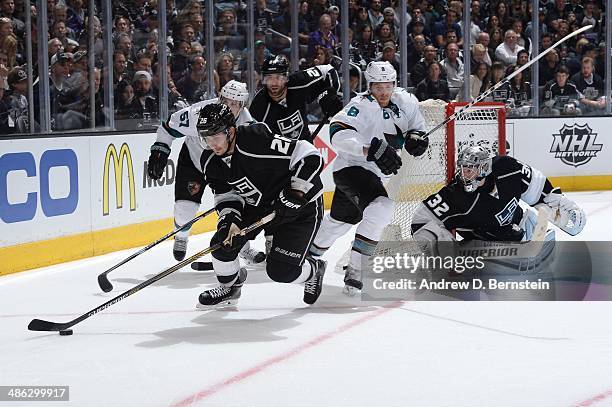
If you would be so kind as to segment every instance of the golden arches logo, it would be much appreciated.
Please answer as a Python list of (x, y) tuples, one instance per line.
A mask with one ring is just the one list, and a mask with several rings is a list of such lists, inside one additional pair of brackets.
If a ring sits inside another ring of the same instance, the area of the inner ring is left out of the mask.
[(127, 161), (128, 178), (128, 182), (130, 194), (130, 210), (134, 211), (136, 207), (135, 185), (133, 167), (131, 153), (127, 144), (123, 143), (118, 153), (113, 143), (109, 145), (106, 152), (104, 165), (103, 184), (103, 215), (109, 215), (109, 177), (111, 158), (114, 166), (116, 207), (118, 209), (123, 207), (123, 173), (124, 161)]

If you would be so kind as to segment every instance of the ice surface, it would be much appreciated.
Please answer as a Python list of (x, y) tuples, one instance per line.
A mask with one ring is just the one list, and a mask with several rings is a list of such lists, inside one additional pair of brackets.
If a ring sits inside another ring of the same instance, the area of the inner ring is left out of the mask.
[[(322, 298), (310, 308), (302, 302), (302, 286), (271, 283), (263, 269), (251, 269), (237, 311), (195, 311), (198, 293), (216, 284), (214, 273), (183, 269), (73, 327), (74, 336), (26, 330), (32, 317), (66, 322), (174, 264), (171, 242), (164, 243), (109, 274), (115, 290), (107, 295), (98, 288), (96, 276), (137, 249), (128, 250), (0, 278), (0, 385), (70, 385), (70, 402), (57, 405), (88, 406), (524, 406), (612, 405), (612, 302), (402, 302), (380, 305), (342, 296), (342, 272), (333, 266), (349, 246), (352, 236), (346, 235), (326, 256), (329, 261)], [(609, 240), (612, 217), (612, 192), (570, 193), (588, 213), (588, 224), (578, 240)], [(191, 237), (189, 254), (207, 246), (210, 235)], [(2, 402), (0, 406), (24, 406), (32, 403)], [(264, 248), (262, 239), (255, 241), (255, 247)], [(560, 231), (556, 238), (568, 240)]]

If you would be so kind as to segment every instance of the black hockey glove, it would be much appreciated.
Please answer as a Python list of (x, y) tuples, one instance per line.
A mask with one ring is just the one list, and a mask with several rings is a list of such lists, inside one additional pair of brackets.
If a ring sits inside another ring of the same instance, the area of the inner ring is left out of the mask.
[(221, 249), (228, 252), (240, 249), (246, 243), (246, 238), (238, 234), (242, 227), (242, 221), (241, 216), (234, 212), (229, 212), (219, 218), (217, 225), (217, 230), (212, 239), (211, 240), (211, 245), (218, 243), (222, 244)]
[(417, 157), (423, 154), (427, 150), (428, 144), (428, 138), (423, 137), (426, 133), (422, 131), (414, 130), (410, 130), (407, 134), (405, 141), (404, 146), (407, 152), (413, 156)]
[(307, 202), (307, 201), (300, 192), (287, 187), (280, 193), (278, 198), (274, 202), (275, 215), (274, 222), (275, 225), (287, 223), (291, 222), (298, 216), (301, 209)]
[(341, 100), (338, 96), (336, 92), (333, 88), (327, 88), (324, 92), (320, 94), (318, 98), (318, 102), (324, 114), (329, 117), (333, 117), (337, 113), (343, 108), (343, 104)]
[(150, 178), (156, 180), (160, 179), (166, 167), (168, 158), (170, 153), (170, 148), (167, 144), (159, 142), (155, 142), (151, 147), (150, 151), (151, 151), (147, 164), (147, 171)]
[(373, 138), (370, 145), (367, 157), (367, 161), (374, 161), (375, 163), (385, 175), (396, 174), (401, 166), (402, 162), (401, 158), (393, 147), (389, 146), (386, 140), (383, 139)]

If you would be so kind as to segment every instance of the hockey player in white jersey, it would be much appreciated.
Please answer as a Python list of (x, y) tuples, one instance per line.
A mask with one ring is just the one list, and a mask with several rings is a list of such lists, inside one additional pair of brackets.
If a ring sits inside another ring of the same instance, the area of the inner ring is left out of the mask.
[(371, 62), (365, 71), (367, 93), (354, 97), (330, 122), (330, 140), (337, 154), (334, 164), (334, 180), (336, 187), (330, 213), (326, 215), (311, 248), (311, 254), (320, 256), (342, 235), (346, 233), (353, 225), (358, 224), (344, 280), (345, 284), (344, 293), (352, 295), (362, 288), (361, 277), (362, 265), (373, 254), (385, 226), (391, 222), (395, 203), (390, 199), (383, 183), (391, 174), (396, 174), (402, 163), (398, 150), (404, 147), (412, 156), (419, 156), (427, 150), (428, 140), (424, 138), (425, 122), (420, 112), (417, 99), (405, 90), (396, 86), (396, 71), (389, 62)]
[[(151, 152), (148, 162), (148, 176), (156, 181), (161, 178), (165, 170), (173, 141), (181, 138), (185, 139), (178, 158), (175, 183), (175, 193), (174, 222), (176, 228), (194, 218), (199, 207), (206, 184), (201, 169), (200, 158), (205, 147), (199, 136), (196, 126), (200, 110), (208, 104), (221, 102), (229, 106), (236, 119), (238, 125), (248, 124), (254, 121), (246, 105), (249, 96), (246, 84), (231, 79), (221, 90), (220, 97), (200, 102), (176, 112), (158, 128), (156, 141), (151, 148)], [(190, 229), (180, 231), (176, 235), (173, 250), (174, 258), (179, 261), (185, 258)], [(247, 243), (240, 254), (241, 258), (250, 263), (261, 263), (265, 258), (265, 254), (249, 248)]]

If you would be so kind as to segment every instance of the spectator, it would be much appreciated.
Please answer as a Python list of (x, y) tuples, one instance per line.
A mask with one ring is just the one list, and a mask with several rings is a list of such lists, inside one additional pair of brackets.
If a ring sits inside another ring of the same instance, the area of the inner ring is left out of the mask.
[(416, 63), (424, 57), (424, 52), (426, 44), (425, 36), (421, 35), (416, 35), (413, 39), (412, 43), (412, 47), (409, 47), (408, 51), (407, 62), (407, 71), (411, 72)]
[(394, 42), (395, 44), (396, 39), (393, 33), (392, 28), (387, 22), (383, 22), (375, 29), (375, 39), (377, 43), (378, 52), (382, 52), (382, 48), (386, 42)]
[(496, 61), (496, 58), (495, 53), (499, 45), (503, 44), (503, 34), (501, 28), (494, 28), (489, 32), (490, 40), (489, 45), (489, 49), (493, 56), (492, 59)]
[(116, 107), (115, 118), (119, 120), (128, 119), (130, 115), (130, 106), (134, 97), (134, 91), (132, 85), (129, 81), (125, 80), (121, 80), (117, 85), (115, 95)]
[(15, 35), (22, 39), (26, 38), (25, 37), (25, 26), (24, 22), (14, 16), (15, 10), (15, 0), (0, 0), (0, 17), (4, 17), (8, 18), (11, 22), (12, 28)]
[[(566, 7), (565, 0), (554, 0), (554, 5), (550, 7), (545, 20), (548, 27), (552, 27), (553, 28), (558, 25), (559, 21), (563, 21), (567, 19), (568, 11), (566, 11)], [(547, 5), (551, 6), (551, 2)]]
[[(494, 15), (498, 18), (499, 22), (499, 27), (503, 30), (507, 30), (510, 26), (510, 19), (506, 3), (500, 1), (497, 5)], [(492, 2), (491, 5), (495, 5), (495, 2)]]
[(222, 88), (225, 84), (231, 80), (237, 80), (240, 78), (234, 75), (234, 56), (230, 53), (223, 53), (218, 57), (216, 69), (219, 76), (219, 86)]
[(370, 0), (369, 5), (368, 16), (371, 27), (377, 27), (384, 20), (384, 16), (382, 12), (382, 0)]
[[(514, 77), (511, 80), (509, 84), (509, 94), (508, 103), (510, 110), (508, 115), (521, 116), (527, 116), (530, 112), (532, 103), (531, 92), (531, 84), (525, 80), (524, 71), (519, 73)], [(519, 68), (519, 66), (512, 66), (505, 72), (509, 75)]]
[(457, 13), (453, 10), (448, 10), (445, 16), (444, 21), (438, 22), (434, 24), (433, 34), (434, 36), (433, 40), (437, 47), (444, 47), (446, 44), (445, 37), (448, 30), (452, 29), (456, 32), (459, 46), (462, 46), (463, 40), (460, 26), (457, 22)]
[(584, 97), (573, 83), (568, 82), (569, 74), (568, 68), (563, 65), (559, 65), (555, 74), (555, 79), (550, 81), (545, 85), (544, 92), (543, 106), (541, 110), (542, 114), (547, 115), (558, 116), (562, 114), (570, 116), (582, 114), (579, 108), (580, 102)]
[(66, 26), (71, 28), (77, 36), (85, 29), (85, 10), (81, 7), (83, 7), (83, 0), (67, 0), (66, 3), (68, 7), (68, 17), (66, 21)]
[[(508, 86), (502, 86), (492, 92), (487, 98), (488, 101), (498, 102), (502, 103), (506, 103), (510, 95), (510, 91)], [(491, 86), (493, 86), (499, 82), (504, 78), (505, 74), (505, 69), (504, 65), (500, 62), (494, 62), (491, 68)]]
[[(542, 35), (543, 35), (548, 33), (548, 28), (545, 22), (546, 14), (546, 9), (540, 6), (539, 11), (539, 30)], [(532, 22), (528, 20), (525, 30), (525, 35), (527, 38), (531, 38), (532, 34)]]
[(268, 9), (266, 0), (256, 0), (254, 14), (255, 12), (254, 20), (255, 24), (255, 28), (258, 28), (264, 30), (268, 28), (272, 28), (273, 18), (272, 10)]
[(0, 50), (6, 55), (7, 63), (6, 68), (12, 68), (22, 63), (22, 56), (18, 52), (19, 44), (16, 36), (12, 35), (8, 35), (0, 40)]
[(492, 65), (494, 58), (494, 51), (496, 50), (489, 48), (490, 42), (490, 36), (488, 32), (487, 32), (482, 31), (479, 35), (476, 42), (477, 44), (481, 44), (484, 47), (486, 54), (484, 57), (484, 61), (490, 66)]
[(350, 93), (350, 97), (351, 99), (361, 92), (360, 85), (360, 71), (353, 67), (351, 67), (349, 71), (349, 79)]
[(310, 33), (309, 37), (308, 48), (308, 56), (312, 58), (314, 56), (315, 46), (319, 45), (326, 48), (334, 49), (338, 44), (338, 40), (336, 36), (331, 32), (331, 19), (329, 15), (323, 14), (319, 19), (319, 29), (315, 31)]
[[(176, 84), (178, 92), (186, 99), (189, 104), (193, 104), (200, 101), (208, 99), (208, 86), (206, 66), (206, 60), (201, 56), (197, 56), (191, 59), (190, 68), (182, 78), (178, 80)], [(218, 76), (215, 79), (215, 88), (219, 90), (219, 81)]]
[(114, 23), (114, 27), (113, 38), (115, 38), (120, 34), (122, 33), (131, 34), (131, 27), (128, 18), (122, 16), (118, 16), (117, 18), (116, 16)]
[(134, 89), (134, 97), (128, 108), (130, 113), (130, 118), (143, 120), (139, 124), (142, 126), (150, 125), (152, 120), (156, 120), (159, 116), (159, 104), (156, 96), (151, 94), (152, 80), (151, 74), (146, 71), (136, 71), (132, 80), (132, 84)]
[(341, 25), (339, 21), (340, 11), (338, 7), (336, 6), (332, 6), (327, 9), (327, 13), (330, 17), (331, 21), (331, 31), (339, 40), (341, 37)]
[(571, 82), (576, 85), (577, 90), (585, 97), (581, 101), (581, 109), (584, 114), (603, 114), (605, 110), (604, 81), (598, 74), (594, 72), (594, 62), (592, 58), (588, 57), (583, 57), (581, 65), (581, 71), (575, 74), (571, 78)]
[(127, 59), (123, 52), (115, 51), (113, 54), (113, 84), (117, 85), (120, 82), (124, 80), (129, 80), (129, 75), (127, 71)]
[(8, 94), (5, 90), (8, 89), (7, 77), (2, 65), (0, 65), (0, 134), (12, 134), (15, 130), (15, 124), (13, 119), (11, 116), (12, 111)]
[(48, 43), (48, 55), (49, 59), (48, 59), (50, 62), (51, 57), (57, 53), (63, 51), (63, 45), (61, 41), (59, 39), (55, 38), (51, 38)]
[(424, 101), (430, 99), (442, 100), (448, 102), (450, 101), (450, 91), (447, 82), (443, 79), (441, 79), (441, 67), (439, 63), (434, 61), (428, 67), (428, 76), (418, 84), (415, 91), (415, 95), (419, 101)]
[[(175, 84), (172, 78), (170, 65), (168, 65), (166, 70), (167, 76), (167, 83), (168, 105), (170, 114), (185, 107), (190, 106), (177, 89)], [(159, 63), (155, 63), (152, 68), (153, 72), (151, 92), (154, 95), (161, 95), (161, 90), (160, 86), (161, 80), (161, 71)]]
[(496, 14), (492, 14), (487, 20), (486, 25), (486, 32), (490, 32), (494, 29), (502, 29), (499, 18)]
[(558, 53), (556, 49), (552, 49), (543, 57), (539, 64), (539, 86), (544, 86), (555, 78), (555, 73), (559, 65), (559, 57)]
[(332, 53), (330, 49), (329, 48), (325, 48), (321, 46), (316, 46), (315, 49), (315, 53), (314, 58), (312, 64), (313, 66), (330, 64), (332, 61), (331, 62), (332, 57)]
[(490, 67), (484, 62), (480, 62), (474, 65), (474, 69), (473, 72), (470, 76), (470, 84), (469, 82), (470, 89), (469, 100), (464, 100), (464, 89), (465, 81), (463, 84), (457, 95), (457, 101), (463, 101), (470, 102), (476, 98), (490, 87)]
[(504, 64), (506, 67), (510, 65), (516, 64), (518, 51), (525, 49), (517, 44), (517, 34), (512, 30), (507, 30), (504, 38), (504, 42), (497, 47), (495, 53), (496, 59)]
[(21, 68), (15, 68), (9, 72), (7, 80), (9, 86), (8, 99), (7, 97), (11, 118), (9, 119), (13, 121), (13, 126), (17, 132), (23, 133), (28, 131), (28, 108), (29, 104), (27, 99), (28, 89), (27, 72)]
[(353, 26), (356, 32), (360, 32), (363, 28), (365, 25), (372, 27), (372, 25), (369, 18), (368, 9), (364, 7), (359, 7), (357, 14), (353, 23)]
[(471, 61), (470, 65), (474, 70), (479, 63), (486, 63), (490, 68), (491, 62), (490, 58), (488, 58), (488, 54), (486, 49), (484, 45), (477, 43), (472, 46), (471, 57)]
[(394, 38), (399, 38), (399, 22), (396, 16), (394, 9), (392, 7), (388, 7), (383, 10), (383, 22), (385, 22), (389, 25), (392, 32)]
[(368, 24), (362, 26), (362, 31), (358, 32), (357, 47), (359, 52), (364, 59), (368, 63), (372, 61), (376, 58), (377, 46), (376, 42), (373, 39), (373, 31), (372, 27)]
[(238, 29), (236, 13), (231, 7), (222, 11), (219, 15), (217, 25), (217, 29), (215, 33), (215, 50), (219, 52), (238, 52), (246, 47), (246, 40), (244, 34), (240, 33)]
[(446, 58), (440, 63), (444, 71), (448, 86), (454, 88), (459, 88), (462, 86), (464, 79), (464, 66), (462, 61), (458, 58), (459, 48), (456, 43), (448, 43), (446, 47)]
[(429, 45), (433, 43), (431, 39), (428, 34), (427, 30), (425, 28), (425, 21), (423, 17), (415, 17), (409, 26), (408, 42), (410, 44), (414, 43), (414, 38), (420, 35), (425, 39), (425, 45)]
[(512, 24), (512, 30), (516, 33), (517, 39), (517, 44), (530, 53), (531, 53), (531, 38), (524, 36), (523, 23), (520, 19), (515, 19)]
[(415, 86), (426, 78), (429, 66), (431, 63), (435, 62), (436, 54), (436, 48), (432, 45), (427, 45), (424, 49), (424, 56), (413, 68), (411, 72), (411, 81)]
[(191, 46), (188, 42), (184, 41), (179, 41), (175, 44), (175, 48), (172, 55), (170, 64), (172, 68), (171, 69), (173, 73), (173, 79), (176, 81), (181, 78), (184, 72), (188, 69), (190, 64), (189, 60), (191, 53)]
[[(53, 19), (51, 25), (52, 28), (55, 23), (60, 21), (65, 23), (67, 19), (67, 9), (66, 5), (62, 3), (59, 3), (54, 6), (52, 10), (53, 14)], [(72, 40), (76, 40), (77, 37), (74, 31), (69, 27), (65, 26), (66, 34), (67, 37)]]
[(541, 43), (540, 52), (549, 48), (553, 45), (553, 38), (552, 34), (546, 33), (541, 36), (541, 40), (540, 41)]
[(119, 51), (123, 53), (126, 58), (128, 62), (128, 67), (131, 67), (135, 58), (135, 54), (134, 53), (132, 40), (131, 36), (127, 33), (120, 33), (117, 37), (115, 41), (115, 51)]
[[(516, 66), (519, 68), (525, 65), (529, 62), (529, 54), (526, 50), (522, 50), (517, 53), (517, 61)], [(523, 75), (526, 82), (530, 82), (531, 84), (531, 74), (530, 69), (526, 69), (523, 71)]]
[(152, 58), (146, 52), (143, 52), (139, 53), (135, 61), (133, 68), (134, 71), (145, 71), (151, 74), (152, 74)]
[(559, 48), (559, 61), (560, 65), (564, 65), (568, 68), (570, 72), (570, 76), (578, 73), (581, 69), (581, 65), (578, 58), (577, 58), (575, 53), (571, 52), (569, 48), (563, 43)]
[[(482, 31), (482, 30), (479, 25), (478, 21), (478, 16), (476, 15), (472, 15), (468, 32), (470, 36), (470, 43), (475, 43), (478, 37), (478, 36)], [(467, 32), (466, 31), (463, 26), (463, 20), (462, 20), (458, 22), (458, 23), (462, 31), (463, 32)]]
[(54, 91), (63, 91), (65, 83), (68, 78), (71, 69), (72, 59), (72, 54), (64, 52), (56, 53), (51, 59), (50, 64), (50, 84), (52, 95)]
[(388, 41), (383, 45), (382, 54), (377, 60), (380, 61), (384, 61), (388, 62), (393, 66), (397, 73), (398, 81), (400, 80), (400, 62), (399, 58), (396, 54), (396, 44), (392, 41)]

